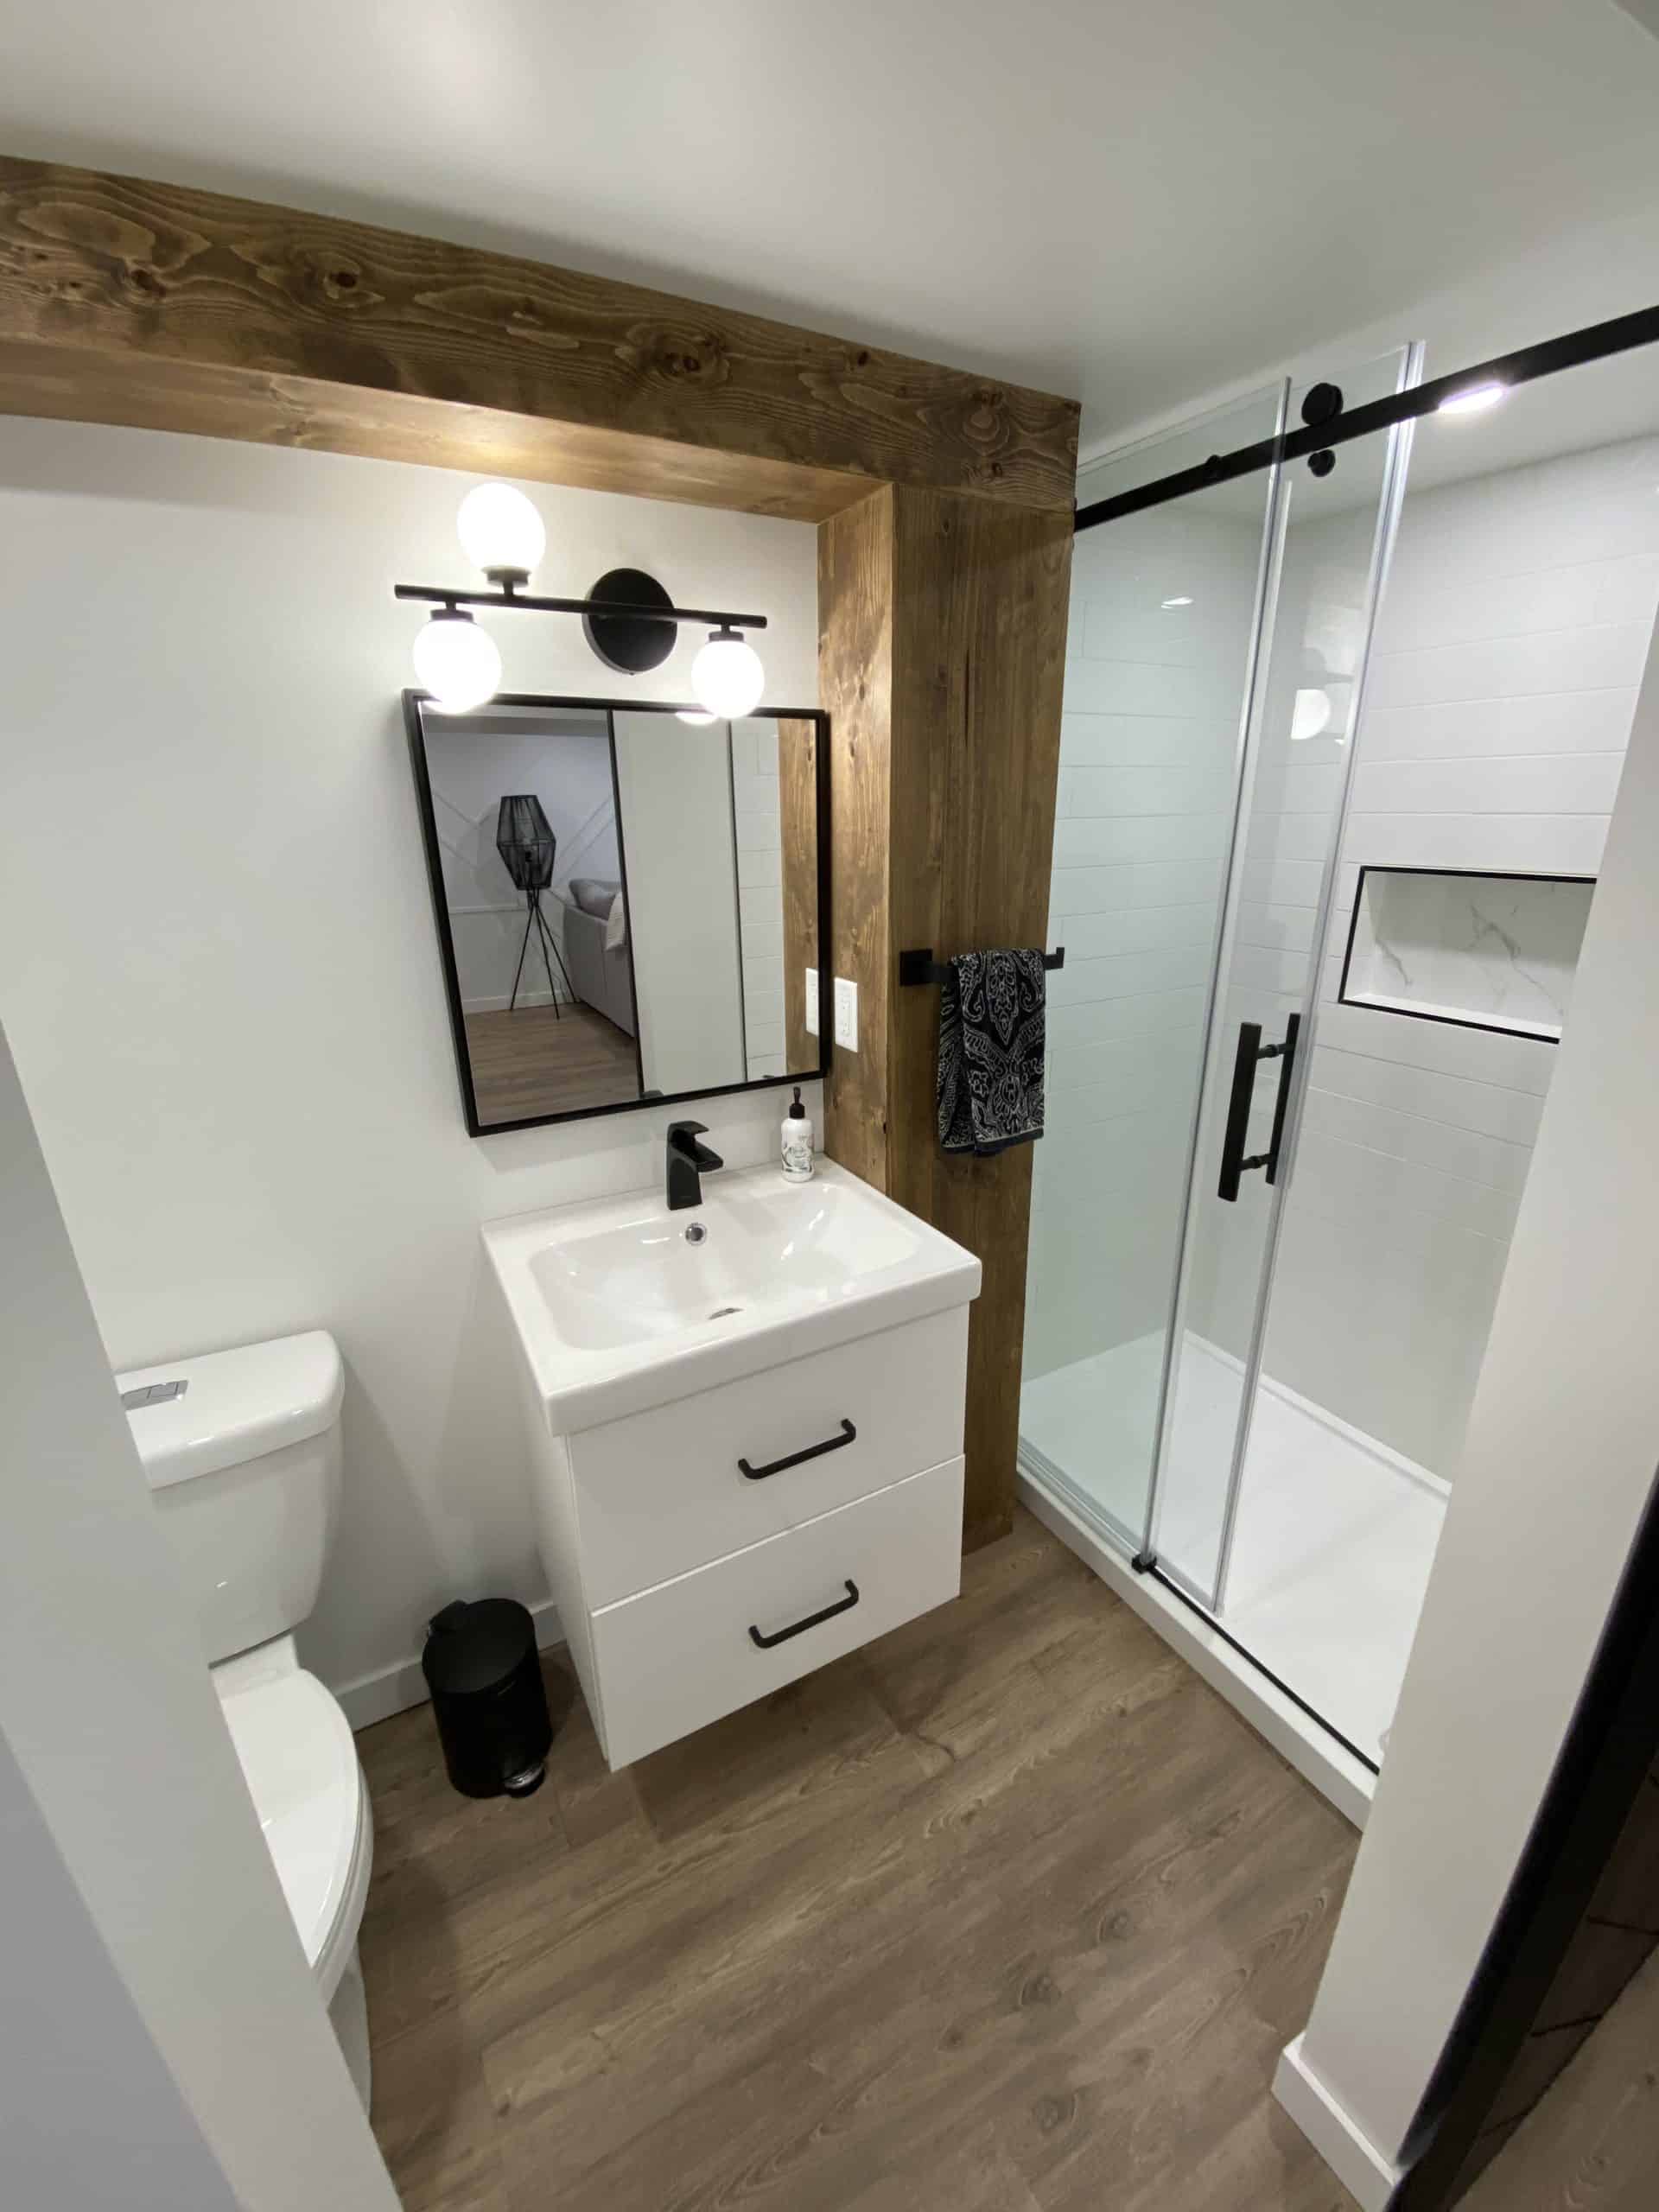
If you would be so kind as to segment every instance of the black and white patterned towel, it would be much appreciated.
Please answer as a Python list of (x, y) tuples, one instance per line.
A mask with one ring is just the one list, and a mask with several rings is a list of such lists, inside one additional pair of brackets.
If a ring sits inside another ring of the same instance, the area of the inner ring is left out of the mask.
[(950, 962), (948, 979), (942, 984), (937, 1100), (939, 1139), (944, 1151), (989, 1154), (1042, 1135), (1044, 1117), (1046, 974), (1042, 950), (1038, 948), (957, 955)]

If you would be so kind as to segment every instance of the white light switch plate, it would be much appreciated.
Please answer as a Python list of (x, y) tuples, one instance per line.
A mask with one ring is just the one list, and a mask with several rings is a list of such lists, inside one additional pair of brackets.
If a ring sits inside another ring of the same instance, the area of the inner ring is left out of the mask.
[(839, 976), (835, 979), (834, 996), (835, 1043), (840, 1047), (856, 1052), (858, 1047), (857, 986), (852, 980)]
[(818, 970), (810, 967), (805, 969), (805, 1026), (807, 1033), (816, 1036), (819, 1033), (819, 988)]

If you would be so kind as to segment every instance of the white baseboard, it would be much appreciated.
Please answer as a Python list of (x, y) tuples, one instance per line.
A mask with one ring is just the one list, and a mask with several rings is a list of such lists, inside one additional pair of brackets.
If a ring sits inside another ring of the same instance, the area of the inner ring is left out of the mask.
[(1303, 2037), (1299, 2035), (1282, 2052), (1273, 2083), (1273, 2095), (1365, 2212), (1382, 2212), (1402, 2177), (1400, 2169), (1377, 2150), (1307, 2065), (1302, 2051)]
[[(354, 1732), (429, 1700), (419, 1656), (365, 1675), (346, 1685), (329, 1685)], [(556, 1605), (550, 1599), (531, 1608), (538, 1648), (545, 1651), (565, 1642)]]
[[(462, 1013), (470, 1014), (507, 1010), (513, 1002), (509, 993), (463, 999)], [(527, 988), (520, 989), (516, 1001), (518, 1009), (552, 1004), (554, 1000), (545, 989), (535, 990)], [(557, 1002), (562, 1008), (574, 1006), (579, 1002), (562, 990), (558, 993)]]

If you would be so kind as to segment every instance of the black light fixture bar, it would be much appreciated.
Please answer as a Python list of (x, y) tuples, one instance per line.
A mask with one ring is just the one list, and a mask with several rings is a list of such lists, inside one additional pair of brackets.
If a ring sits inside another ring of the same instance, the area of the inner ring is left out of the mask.
[(1512, 387), (1659, 342), (1659, 306), (1648, 308), (1522, 348), (1274, 437), (1264, 440), (1077, 509), (1074, 527), (1077, 533), (1281, 463), (1329, 448), (1437, 410), (1445, 401), (1480, 385), (1498, 383)]
[(455, 608), (467, 606), (596, 616), (607, 620), (688, 623), (733, 630), (766, 628), (768, 619), (761, 615), (679, 608), (668, 605), (632, 605), (607, 599), (549, 597), (525, 594), (509, 582), (487, 591), (400, 584), (394, 586), (395, 598)]

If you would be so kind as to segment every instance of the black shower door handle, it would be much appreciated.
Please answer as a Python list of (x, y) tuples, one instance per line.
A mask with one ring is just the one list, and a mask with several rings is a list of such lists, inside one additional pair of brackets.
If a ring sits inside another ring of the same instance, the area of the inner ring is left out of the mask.
[(860, 1592), (852, 1579), (847, 1579), (844, 1586), (848, 1595), (822, 1610), (772, 1635), (763, 1634), (757, 1626), (751, 1624), (748, 1632), (753, 1643), (759, 1649), (769, 1649), (852, 1609), (860, 1602)]
[[(1260, 1023), (1241, 1022), (1234, 1062), (1217, 1194), (1224, 1202), (1236, 1202), (1243, 1173), (1265, 1168), (1268, 1185), (1276, 1181), (1300, 1030), (1300, 1014), (1289, 1015), (1285, 1037), (1280, 1043), (1263, 1046)], [(1280, 1058), (1281, 1064), (1268, 1152), (1245, 1157), (1244, 1149), (1252, 1105), (1256, 1068), (1262, 1060)]]
[(1287, 1019), (1286, 1034), (1280, 1050), (1281, 1056), (1278, 1085), (1268, 1156), (1265, 1164), (1265, 1180), (1270, 1186), (1276, 1182), (1299, 1039), (1300, 1015), (1294, 1013)]

